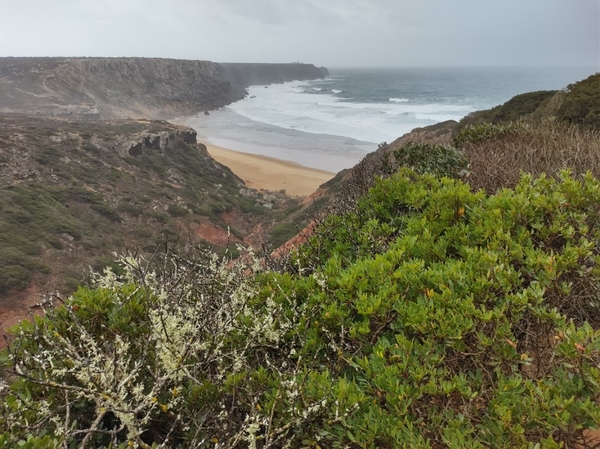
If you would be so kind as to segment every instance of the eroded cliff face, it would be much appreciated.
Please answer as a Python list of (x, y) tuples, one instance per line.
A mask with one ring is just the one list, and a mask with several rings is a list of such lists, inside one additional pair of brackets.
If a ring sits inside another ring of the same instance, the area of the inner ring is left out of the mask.
[(321, 78), (329, 74), (326, 69), (307, 64), (219, 64), (214, 62), (150, 58), (0, 58), (0, 112), (48, 116), (106, 119), (121, 118), (168, 118), (195, 113), (224, 106), (243, 97), (249, 85)]

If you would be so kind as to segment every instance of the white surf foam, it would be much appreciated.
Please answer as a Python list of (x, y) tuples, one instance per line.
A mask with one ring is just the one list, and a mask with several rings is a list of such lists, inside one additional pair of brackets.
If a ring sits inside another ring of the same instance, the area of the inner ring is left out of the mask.
[(389, 98), (389, 102), (402, 103), (410, 102), (409, 101), (409, 99), (403, 98)]
[[(309, 83), (296, 81), (272, 86), (267, 90), (260, 86), (249, 87), (249, 96), (245, 99), (230, 105), (231, 110), (256, 122), (288, 129), (318, 134), (325, 134), (348, 137), (362, 141), (376, 143), (393, 140), (417, 127), (425, 126), (441, 121), (452, 119), (459, 119), (473, 110), (471, 106), (439, 103), (421, 104), (398, 98), (405, 101), (391, 101), (383, 103), (358, 103), (342, 97), (333, 92), (323, 92)], [(314, 89), (319, 95), (307, 93), (306, 89)]]

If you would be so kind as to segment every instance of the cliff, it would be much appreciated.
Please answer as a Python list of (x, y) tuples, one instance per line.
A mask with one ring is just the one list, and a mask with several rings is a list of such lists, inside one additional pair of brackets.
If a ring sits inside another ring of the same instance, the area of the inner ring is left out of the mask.
[(150, 58), (0, 58), (0, 112), (48, 116), (103, 119), (124, 118), (169, 118), (221, 107), (246, 96), (246, 87), (253, 84), (268, 84), (289, 81), (321, 78), (329, 74), (326, 69), (307, 64), (219, 64), (214, 62)]
[(317, 79), (326, 77), (330, 74), (325, 67), (319, 68), (313, 65), (297, 63), (285, 64), (254, 64), (232, 63), (222, 63), (218, 65), (219, 74), (222, 78), (230, 82), (233, 86), (243, 89), (252, 85), (273, 84), (296, 80), (302, 80)]

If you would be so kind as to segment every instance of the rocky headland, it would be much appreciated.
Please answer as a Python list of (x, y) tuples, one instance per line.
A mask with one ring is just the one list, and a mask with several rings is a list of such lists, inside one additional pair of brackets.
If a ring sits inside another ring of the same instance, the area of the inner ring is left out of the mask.
[(327, 69), (308, 64), (243, 64), (152, 58), (0, 58), (0, 113), (13, 113), (83, 119), (106, 119), (131, 118), (167, 119), (222, 107), (245, 96), (247, 87), (253, 84), (267, 84), (298, 80), (315, 79), (327, 76)]

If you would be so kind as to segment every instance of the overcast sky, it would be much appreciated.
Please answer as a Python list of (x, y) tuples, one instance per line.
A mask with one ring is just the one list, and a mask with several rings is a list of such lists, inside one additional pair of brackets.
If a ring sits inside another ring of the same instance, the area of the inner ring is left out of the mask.
[(132, 56), (201, 59), (223, 62), (283, 62), (302, 61), (331, 67), (374, 66), (572, 65), (600, 66), (600, 2), (596, 0), (211, 0), (0, 0), (0, 56)]

